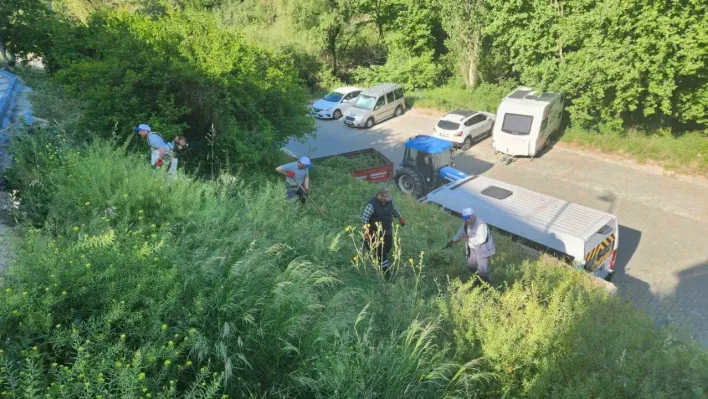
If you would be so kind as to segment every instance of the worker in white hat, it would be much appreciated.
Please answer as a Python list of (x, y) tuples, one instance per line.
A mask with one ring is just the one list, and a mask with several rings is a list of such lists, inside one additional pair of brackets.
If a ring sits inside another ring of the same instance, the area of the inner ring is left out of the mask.
[(309, 194), (310, 183), (309, 170), (311, 166), (311, 162), (308, 157), (304, 156), (297, 161), (282, 165), (276, 168), (276, 171), (286, 177), (286, 197), (291, 200), (297, 196), (303, 204)]
[(465, 208), (462, 212), (462, 218), (464, 222), (453, 238), (448, 242), (447, 247), (451, 246), (456, 242), (462, 239), (466, 240), (466, 246), (467, 266), (471, 273), (476, 273), (484, 280), (489, 282), (489, 271), (488, 269), (489, 259), (496, 251), (491, 233), (486, 223), (476, 216), (472, 208)]

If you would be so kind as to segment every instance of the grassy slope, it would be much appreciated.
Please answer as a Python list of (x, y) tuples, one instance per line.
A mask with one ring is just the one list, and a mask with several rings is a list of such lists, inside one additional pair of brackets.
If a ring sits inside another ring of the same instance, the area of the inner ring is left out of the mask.
[[(681, 173), (708, 176), (708, 134), (704, 132), (689, 132), (677, 137), (667, 134), (648, 134), (635, 130), (630, 130), (620, 134), (600, 133), (572, 128), (567, 128), (558, 139), (562, 142), (588, 147), (609, 153), (617, 153), (633, 158), (640, 162), (652, 162)], [(512, 90), (513, 86), (507, 85), (483, 85), (474, 91), (453, 87), (446, 87), (409, 94), (409, 104), (422, 108), (430, 108), (445, 111), (456, 109), (475, 109), (494, 112), (501, 99)]]
[(211, 183), (185, 178), (170, 182), (144, 166), (144, 157), (131, 156), (104, 144), (84, 148), (73, 145), (67, 137), (52, 128), (14, 143), (15, 165), (9, 177), (23, 195), (23, 212), (41, 228), (28, 230), (0, 293), (0, 391), (33, 396), (56, 393), (60, 384), (65, 393), (130, 397), (146, 392), (167, 397), (193, 389), (195, 397), (213, 397), (217, 392), (236, 397), (499, 397), (505, 394), (514, 397), (706, 397), (708, 358), (704, 352), (654, 327), (649, 319), (621, 301), (594, 289), (584, 274), (567, 268), (550, 258), (525, 262), (506, 237), (496, 237), (499, 252), (493, 263), (493, 276), (499, 288), (479, 289), (455, 281), (463, 272), (461, 250), (440, 250), (460, 221), (430, 206), (422, 206), (405, 197), (395, 198), (409, 224), (399, 230), (400, 250), (395, 250), (398, 270), (393, 283), (386, 283), (358, 249), (358, 218), (364, 202), (373, 195), (374, 187), (348, 177), (342, 170), (323, 167), (312, 169), (313, 194), (328, 216), (322, 219), (311, 206), (297, 207), (284, 201), (282, 183), (271, 175), (225, 176)]

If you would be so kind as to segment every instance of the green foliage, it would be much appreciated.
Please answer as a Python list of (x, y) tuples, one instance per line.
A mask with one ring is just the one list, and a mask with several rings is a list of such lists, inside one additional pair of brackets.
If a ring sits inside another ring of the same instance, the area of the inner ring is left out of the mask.
[(640, 396), (650, 398), (679, 397), (705, 397), (708, 378), (705, 368), (708, 360), (702, 350), (685, 344), (657, 330), (647, 316), (641, 314), (629, 305), (594, 288), (580, 271), (571, 271), (551, 266), (548, 258), (536, 264), (529, 262), (520, 266), (521, 278), (502, 291), (473, 288), (468, 284), (453, 283), (448, 301), (440, 301), (441, 310), (451, 324), (457, 344), (466, 358), (485, 357), (497, 377), (490, 393), (497, 396), (544, 398), (551, 397), (571, 398)]
[(312, 169), (313, 194), (329, 218), (323, 219), (309, 205), (302, 208), (285, 200), (282, 183), (252, 173), (248, 178), (226, 175), (206, 183), (186, 177), (168, 180), (110, 142), (79, 146), (61, 131), (38, 128), (13, 145), (15, 160), (9, 179), (23, 197), (20, 211), (40, 229), (27, 228), (0, 291), (0, 391), (10, 396), (135, 397), (148, 393), (156, 397), (214, 397), (222, 394), (247, 397), (497, 397), (502, 396), (619, 397), (638, 392), (647, 397), (700, 397), (705, 395), (707, 356), (703, 350), (679, 341), (652, 326), (644, 315), (594, 289), (586, 275), (560, 266), (556, 260), (526, 261), (506, 236), (496, 235), (497, 250), (491, 276), (500, 286), (475, 288), (455, 281), (464, 276), (462, 251), (440, 250), (459, 225), (458, 219), (401, 195), (394, 200), (409, 222), (397, 231), (393, 254), (395, 270), (393, 283), (387, 283), (361, 250), (360, 211), (376, 189), (331, 166), (319, 165)]
[(338, 170), (353, 171), (372, 168), (382, 166), (383, 162), (380, 157), (372, 155), (361, 155), (354, 157), (335, 156), (322, 162), (322, 166)]
[(14, 62), (14, 56), (26, 56), (30, 53), (41, 54), (49, 38), (49, 28), (50, 22), (47, 6), (42, 0), (4, 0), (0, 5), (0, 54), (2, 63)]
[(410, 106), (414, 106), (422, 108), (429, 108), (441, 110), (466, 109), (470, 109), (480, 111), (495, 112), (500, 102), (514, 87), (514, 82), (504, 82), (500, 84), (481, 83), (476, 89), (467, 89), (460, 85), (449, 85), (438, 88), (410, 93), (406, 94)]
[(708, 72), (706, 68), (706, 30), (698, 27), (705, 25), (706, 4), (702, 2), (666, 2), (656, 1), (627, 3), (620, 1), (593, 2), (581, 1), (566, 2), (554, 1), (507, 2), (494, 0), (487, 2), (491, 11), (484, 32), (495, 40), (493, 46), (504, 49), (509, 55), (511, 66), (524, 83), (556, 90), (565, 90), (572, 102), (568, 109), (575, 124), (585, 128), (606, 125), (618, 130), (629, 124), (671, 126), (672, 122), (705, 124)]
[(362, 84), (368, 86), (374, 86), (383, 82), (394, 82), (400, 84), (407, 90), (428, 89), (439, 85), (441, 78), (441, 68), (434, 62), (432, 50), (420, 56), (413, 56), (403, 53), (390, 53), (386, 64), (367, 68), (361, 67), (353, 71), (353, 78)]
[(622, 133), (612, 132), (593, 132), (572, 127), (566, 130), (560, 139), (566, 142), (596, 148), (602, 151), (620, 153), (631, 157), (641, 162), (655, 162), (668, 169), (687, 174), (708, 175), (708, 133), (704, 131), (693, 131), (678, 135), (674, 135), (666, 129), (658, 132), (650, 133), (635, 128)]
[[(140, 123), (149, 122), (169, 139), (187, 129), (186, 135), (192, 144), (192, 152), (186, 157), (198, 162), (223, 164), (227, 162), (252, 165), (263, 161), (264, 156), (293, 136), (299, 137), (314, 126), (305, 109), (306, 95), (300, 87), (297, 75), (281, 58), (245, 44), (239, 36), (223, 29), (215, 17), (204, 12), (175, 12), (154, 19), (146, 16), (124, 12), (98, 13), (93, 15), (87, 26), (74, 26), (67, 30), (47, 61), (51, 69), (57, 71), (54, 80), (62, 84), (85, 105), (80, 121), (80, 128), (93, 132), (87, 139), (95, 137), (107, 138), (115, 131), (122, 135)], [(208, 130), (213, 125), (217, 134), (214, 138), (218, 157), (206, 160)]]

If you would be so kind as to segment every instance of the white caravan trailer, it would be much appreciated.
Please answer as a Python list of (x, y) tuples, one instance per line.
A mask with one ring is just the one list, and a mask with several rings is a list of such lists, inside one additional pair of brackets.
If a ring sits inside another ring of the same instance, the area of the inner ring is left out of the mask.
[(524, 87), (519, 87), (502, 100), (498, 109), (492, 133), (492, 144), (495, 151), (500, 152), (509, 157), (520, 156), (534, 157), (547, 144), (552, 133), (560, 128), (564, 104), (564, 92), (554, 93), (549, 92), (537, 93), (530, 88)]
[(455, 214), (460, 214), (464, 208), (470, 207), (489, 225), (531, 242), (534, 246), (563, 257), (572, 262), (575, 267), (583, 269), (597, 277), (608, 281), (612, 278), (618, 245), (618, 224), (616, 216), (481, 176), (475, 175), (449, 183), (436, 189), (419, 201), (423, 203), (434, 203)]

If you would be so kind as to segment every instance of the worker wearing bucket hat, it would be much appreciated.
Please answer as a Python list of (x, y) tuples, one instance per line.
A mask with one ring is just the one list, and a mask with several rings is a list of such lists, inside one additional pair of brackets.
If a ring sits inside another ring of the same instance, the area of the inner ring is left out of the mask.
[(486, 223), (475, 214), (472, 208), (465, 208), (462, 212), (462, 218), (464, 222), (453, 238), (448, 242), (447, 246), (450, 247), (456, 242), (462, 239), (466, 240), (466, 248), (467, 266), (471, 273), (476, 273), (484, 280), (489, 282), (489, 271), (488, 269), (489, 259), (496, 251), (491, 233)]
[(304, 156), (297, 161), (282, 165), (276, 168), (276, 171), (286, 177), (285, 181), (286, 185), (286, 198), (291, 199), (298, 197), (302, 203), (305, 203), (306, 198), (309, 194), (310, 182), (309, 173), (309, 169), (311, 166), (311, 162), (308, 157)]

